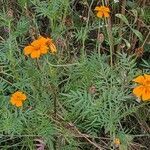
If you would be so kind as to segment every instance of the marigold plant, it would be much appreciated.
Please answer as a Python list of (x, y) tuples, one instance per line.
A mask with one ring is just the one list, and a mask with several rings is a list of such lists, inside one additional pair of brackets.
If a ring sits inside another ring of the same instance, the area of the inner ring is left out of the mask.
[(24, 104), (23, 103), (27, 98), (25, 94), (20, 91), (18, 91), (16, 92), (11, 95), (10, 102), (11, 104), (17, 106), (15, 107), (20, 107)]
[(137, 77), (134, 79), (132, 80), (140, 85), (138, 85), (138, 86), (133, 89), (133, 94), (139, 98), (140, 99), (144, 101), (149, 101), (150, 99), (150, 75), (146, 74), (142, 75), (144, 76), (141, 75)]
[(56, 48), (56, 47), (53, 42), (52, 39), (48, 38), (45, 38), (41, 36), (40, 35), (38, 39), (33, 41), (30, 45), (25, 47), (24, 50), (24, 54), (26, 55), (30, 55), (32, 59), (33, 58), (38, 58), (42, 55), (48, 53), (48, 51), (49, 49), (51, 53), (55, 53), (57, 51)]
[(101, 18), (105, 17), (103, 18), (107, 17), (106, 18), (109, 17), (110, 17), (110, 11), (109, 7), (103, 6), (96, 6), (95, 9), (96, 12), (97, 10), (97, 17)]
[[(117, 150), (140, 149), (149, 149), (149, 124), (150, 120), (149, 113), (150, 105), (149, 90), (150, 63), (149, 38), (149, 30), (150, 14), (148, 0), (48, 0), (0, 0), (0, 95), (0, 150), (12, 149), (17, 150), (23, 149), (36, 150), (103, 150), (115, 149)], [(141, 100), (141, 104), (135, 101)]]

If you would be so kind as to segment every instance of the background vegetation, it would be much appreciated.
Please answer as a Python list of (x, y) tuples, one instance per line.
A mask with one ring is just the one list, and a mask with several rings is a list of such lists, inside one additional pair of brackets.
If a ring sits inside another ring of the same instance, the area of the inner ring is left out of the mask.
[[(105, 150), (116, 149), (125, 150), (129, 149), (138, 150), (146, 150), (150, 149), (149, 145), (150, 121), (149, 102), (144, 103), (140, 102), (132, 93), (133, 86), (132, 79), (144, 73), (150, 74), (149, 23), (150, 19), (149, 0), (124, 0), (117, 2), (114, 0), (105, 0), (101, 1), (95, 0), (1, 0), (0, 3), (0, 98), (0, 149), (5, 150), (69, 150)], [(40, 35), (52, 38), (57, 48), (57, 53), (54, 55), (48, 54), (43, 56), (37, 60), (24, 56), (23, 51), (25, 47)], [(17, 108), (9, 103), (10, 95), (19, 89), (27, 95), (27, 99), (22, 108)], [(111, 13), (111, 17), (107, 19), (96, 18), (94, 7), (102, 5), (102, 3), (110, 7)], [(118, 137), (121, 143), (117, 146), (113, 140)]]

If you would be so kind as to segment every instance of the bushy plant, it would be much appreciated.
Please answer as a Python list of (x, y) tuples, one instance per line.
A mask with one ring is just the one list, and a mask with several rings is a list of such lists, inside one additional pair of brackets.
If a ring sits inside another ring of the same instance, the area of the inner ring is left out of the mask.
[[(147, 39), (148, 40), (149, 35), (145, 34), (148, 30), (148, 13), (146, 5), (147, 2), (144, 3), (140, 0), (141, 6), (135, 1), (130, 0), (119, 2), (113, 1), (109, 2), (105, 0), (98, 2), (94, 0), (89, 1), (50, 0), (52, 1), (44, 0), (43, 1), (37, 0), (30, 1), (25, 0), (13, 1), (2, 0), (0, 3), (0, 33), (0, 108), (0, 149), (29, 150), (42, 150), (46, 149), (51, 150), (90, 150), (115, 149), (119, 148), (120, 150), (133, 149), (148, 148), (149, 140), (149, 103), (147, 98), (149, 95), (149, 70), (150, 66), (148, 57), (141, 57), (149, 52)], [(139, 97), (138, 87), (142, 86)], [(133, 84), (133, 78), (139, 85)], [(143, 22), (143, 27), (138, 23)], [(106, 6), (100, 7), (102, 5)]]

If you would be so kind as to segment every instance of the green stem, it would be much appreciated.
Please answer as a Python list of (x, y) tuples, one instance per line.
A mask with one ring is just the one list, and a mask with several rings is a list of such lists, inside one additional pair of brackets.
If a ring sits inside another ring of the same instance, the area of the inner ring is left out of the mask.
[[(106, 27), (108, 37), (109, 41), (110, 49), (110, 63), (112, 67), (113, 65), (113, 53), (114, 49), (113, 38), (111, 28), (109, 21), (108, 24), (106, 23)], [(105, 22), (108, 22), (107, 21), (105, 18)]]
[[(100, 58), (101, 53), (100, 55), (101, 42), (99, 39), (97, 39), (98, 43), (98, 52)], [(100, 20), (99, 22), (98, 34), (97, 38), (99, 38), (100, 34)]]
[[(106, 19), (105, 17), (105, 21), (107, 33), (110, 47), (110, 64), (112, 68), (113, 64), (113, 54), (114, 50), (113, 37), (112, 33), (111, 22), (110, 18)], [(106, 5), (108, 5), (106, 1), (102, 0), (102, 1), (103, 6), (106, 2)]]
[[(94, 0), (92, 0), (89, 6), (88, 14), (86, 22), (85, 30), (84, 31), (84, 35), (82, 41), (82, 49), (81, 54), (82, 52), (81, 56), (82, 54), (82, 59), (85, 60), (85, 58), (86, 54), (84, 50), (85, 50), (85, 46), (86, 34), (88, 33), (89, 23), (90, 16), (91, 8), (94, 2)], [(87, 5), (88, 5), (88, 4), (87, 3)]]

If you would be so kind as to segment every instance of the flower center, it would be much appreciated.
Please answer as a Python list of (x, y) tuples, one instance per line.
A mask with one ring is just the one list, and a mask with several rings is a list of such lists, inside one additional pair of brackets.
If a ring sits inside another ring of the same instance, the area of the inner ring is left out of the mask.
[(20, 96), (16, 96), (16, 98), (19, 102), (21, 99), (21, 97)]

